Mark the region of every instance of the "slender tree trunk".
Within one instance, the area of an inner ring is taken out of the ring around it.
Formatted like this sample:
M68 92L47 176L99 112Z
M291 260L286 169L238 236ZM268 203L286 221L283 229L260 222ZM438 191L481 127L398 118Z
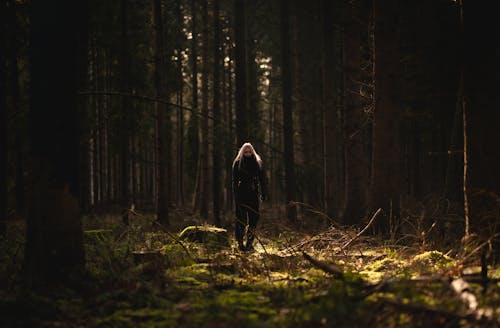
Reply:
M219 10L220 5L218 0L214 0L213 3L214 27L214 43L213 90L213 116L214 120L213 147L213 206L214 224L221 227L221 164L222 159L220 146L223 141L221 132L222 126L220 102L220 90L221 50L221 44L220 35L221 29L220 25Z
M225 158L226 156L226 182L227 208L228 210L232 209L233 205L232 175L232 165L235 148L235 139L233 125L233 79L232 75L233 71L232 50L232 45L228 45L228 55L229 60L227 64L227 70L225 73L227 81L227 90L224 86L227 94L227 133L228 135L226 139L227 141Z
M5 1L2 1L0 5L0 235L4 235L6 232L7 208L7 168L8 162L7 139L7 105L6 84L7 80L6 67L6 47L7 33L6 14L7 10Z
M182 207L184 204L184 134L184 114L182 109L183 103L184 82L183 75L182 53L183 41L183 26L184 28L183 20L184 18L181 6L181 0L177 0L176 3L177 33L177 67L178 89L179 87L178 94L177 103L179 106L177 113L178 134L177 163L177 170L178 182L177 187L178 201Z
M323 170L324 192L323 190L324 205L327 215L331 218L336 217L339 213L338 203L340 196L336 191L341 182L340 182L338 165L340 160L338 149L339 137L338 131L339 125L337 112L338 112L336 100L338 87L336 84L336 71L335 56L338 52L335 48L335 42L336 31L334 22L331 17L339 17L335 11L335 1L325 0L323 7L323 73Z
M290 4L288 0L281 0L281 42L282 66L283 104L283 122L284 144L284 154L286 197L287 203L291 202L296 200L296 183L295 170L294 153L293 130L292 105L292 84L291 65L289 53L290 53ZM296 205L287 204L287 217L293 223L296 219Z
M245 38L246 46L245 51L247 79L246 83L247 107L248 127L247 125L248 135L247 140L255 142L262 143L263 139L263 134L260 126L259 105L258 82L257 71L255 37L255 30L257 23L255 18L255 13L257 9L257 1L247 1L245 11L245 20L246 24L245 31Z
M497 82L500 71L498 60L500 53L500 33L498 26L500 15L498 11L471 0L460 1L463 5L463 38L465 55L463 64L463 95L458 100L463 113L463 134L464 150L463 173L464 211L465 217L469 216L469 230L465 233L486 233L481 237L489 238L495 233L499 232L498 222L500 187L500 175L497 164L500 160L500 149L498 142L498 124L500 120L500 110L498 106L500 99ZM499 252L499 243L495 242L493 246L496 250L494 255L498 260Z
M400 150L399 135L399 113L397 104L399 67L398 44L398 22L397 0L374 0L375 44L374 56L375 68L375 103L373 123L373 148L370 205L370 210L375 210L380 207L385 211L385 221L379 219L377 227L380 232L387 234L394 226L399 217L400 188L399 169Z
M158 221L163 225L169 225L168 201L169 199L168 190L168 179L167 162L168 160L166 140L166 127L165 118L168 108L162 103L156 102L156 109L157 122L158 164L159 179L158 186L158 202L157 213ZM155 66L154 77L155 81L156 97L162 99L166 99L165 94L165 83L162 74L165 64L165 57L163 37L163 25L161 0L153 0L154 49L155 57Z
M98 133L98 129L94 128L92 134L92 143L93 141L92 150L93 180L94 210L98 210L99 206L101 205L100 202L99 192L100 186L99 159L99 150L98 152L99 146L98 144L99 140Z
M246 40L245 33L247 24L246 23L246 0L234 0L234 12L235 18L234 22L235 44L235 75L236 93L235 97L236 105L236 127L237 145L240 147L245 142L249 140L248 123L249 116L248 113L247 100L248 96L247 92L246 51Z
M198 40L197 19L196 15L197 11L197 0L191 0L192 33L191 48L192 83L192 114L190 120L190 132L189 134L191 139L189 145L192 153L191 157L192 161L191 169L195 169L192 172L195 178L194 181L193 197L192 206L194 211L198 210L199 198L199 179L200 175L199 164L199 147L200 143L199 134L198 86Z
M130 206L130 187L129 183L130 155L129 149L130 137L130 128L127 115L130 115L130 110L129 100L124 98L123 96L122 101L120 117L121 124L120 129L120 151L121 159L120 177L121 182L120 195L121 208L123 215L122 217L123 223L128 225L128 209ZM128 85L130 61L128 41L129 37L128 28L128 0L121 0L121 39L120 68L120 80L122 92L128 93L129 89L129 83Z
M18 62L18 54L19 44L18 35L17 5L15 1L11 0L7 2L9 8L7 11L9 17L7 30L10 37L8 44L10 48L6 52L10 58L8 60L10 69L9 78L9 82L11 89L11 109L12 113L17 113L20 109L20 84ZM15 154L13 153L11 157L15 162L15 187L16 211L18 215L23 215L25 207L25 196L24 189L25 185L24 178L25 155L23 149L22 133L20 131L16 131L14 138L15 146ZM6 120L2 120L2 122L6 122Z
M31 149L33 162L33 181L29 215L27 220L24 271L28 281L37 282L51 280L59 282L69 277L69 271L84 270L84 254L80 210L78 201L79 187L78 167L79 163L79 114L77 109L78 43L74 40L80 40L78 34L87 14L85 1L65 2L48 0L32 3L31 24L31 111L29 116Z
M367 17L362 16L362 11L365 4L360 0L353 0L347 4L346 11L346 16L347 20L344 31L345 35L345 63L346 77L345 81L347 94L345 108L345 131L346 145L345 149L346 163L346 207L344 213L344 223L349 224L357 224L364 217L367 204L367 196L366 187L369 182L367 157L364 146L364 123L366 119L360 92L360 82L363 80L361 71L362 61L361 51L362 47L362 33L368 33L368 26L360 22L367 22Z
M203 62L202 71L202 111L201 134L201 146L200 150L201 172L201 177L200 212L200 216L205 219L208 219L208 208L210 191L209 170L209 146L208 105L209 90L208 86L209 70L208 45L208 0L203 0L202 7L203 7L202 11L203 35L202 58Z

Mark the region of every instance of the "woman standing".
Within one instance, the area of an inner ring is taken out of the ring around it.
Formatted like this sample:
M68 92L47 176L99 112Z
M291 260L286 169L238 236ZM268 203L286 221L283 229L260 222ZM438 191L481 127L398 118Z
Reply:
M266 200L267 198L265 175L261 158L256 152L250 143L245 143L240 149L236 157L233 162L233 173L232 177L233 187L233 192L235 197L236 211L236 221L235 234L238 244L239 249L245 251L254 251L253 242L255 235L256 226L259 219L259 188L260 192L261 200ZM245 230L248 224L247 235L247 240L245 246L243 242Z

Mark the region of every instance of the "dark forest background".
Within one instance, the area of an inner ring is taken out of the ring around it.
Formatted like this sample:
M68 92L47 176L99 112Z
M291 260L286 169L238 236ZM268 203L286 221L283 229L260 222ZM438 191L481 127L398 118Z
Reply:
M6 234L9 220L27 220L25 268L40 277L57 275L61 269L83 265L81 217L118 212L127 225L131 211L154 213L160 224L180 226L187 215L227 228L234 221L230 168L241 143L250 141L263 158L269 184L270 201L265 206L275 208L295 224L328 226L332 220L343 225L362 225L379 207L384 211L373 232L391 236L404 233L406 223L427 225L437 222L438 238L458 239L471 234L495 234L499 222L500 150L498 146L499 106L500 13L476 1L427 0L415 1L380 0L254 0L201 0L25 1L1 0L0 85L0 233Z

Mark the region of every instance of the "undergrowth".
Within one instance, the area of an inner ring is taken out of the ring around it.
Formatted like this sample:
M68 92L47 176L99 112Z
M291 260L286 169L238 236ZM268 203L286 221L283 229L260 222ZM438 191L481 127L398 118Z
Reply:
M238 252L232 237L229 244L216 245L180 240L177 232L165 231L147 217L135 218L128 227L122 225L117 217L84 218L84 236L86 260L86 273L72 288L56 286L44 291L24 289L19 276L23 257L24 227L19 223L10 223L7 239L1 240L0 303L2 326L177 327L389 327L471 326L493 324L491 319L480 321L466 317L469 311L449 286L449 281L462 275L466 269L476 274L480 271L477 256L471 256L466 263L460 260L460 251L429 249L429 242L422 248L422 240L412 244L390 244L386 241L360 236L346 250L341 247L356 236L357 231L333 227L314 233L298 232L284 226L276 232L266 227L282 223L269 220L260 226L255 253ZM481 307L493 309L493 318L500 314L499 284L491 283L485 294L479 283L471 283L470 289L477 295ZM303 251L322 263L343 272L341 278L326 272L304 258ZM490 266L490 278L500 277L500 269Z

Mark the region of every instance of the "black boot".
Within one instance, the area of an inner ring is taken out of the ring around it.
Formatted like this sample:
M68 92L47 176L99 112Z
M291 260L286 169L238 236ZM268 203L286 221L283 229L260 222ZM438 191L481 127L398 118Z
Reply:
M247 249L244 247L243 240L238 240L238 248L240 251L244 251Z
M245 249L248 252L254 252L255 250L253 246L254 237L252 232L249 231Z

